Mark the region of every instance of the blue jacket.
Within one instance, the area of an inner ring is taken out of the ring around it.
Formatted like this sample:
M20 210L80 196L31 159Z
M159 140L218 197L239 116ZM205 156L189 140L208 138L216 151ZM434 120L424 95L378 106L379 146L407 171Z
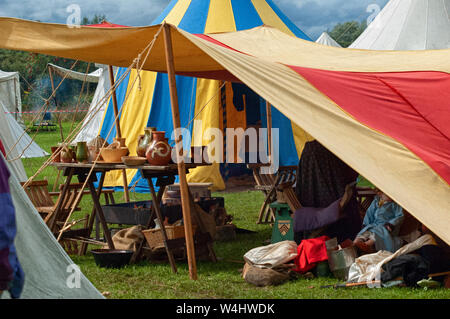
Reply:
M16 233L16 229L15 212L8 182L10 174L2 156L0 156L0 291L9 291L12 298L19 298L23 288L24 282L24 274L16 254L16 251L14 245L14 240Z
M392 201L385 202L382 206L379 206L379 201L380 199L377 195L367 210L363 223L364 227L359 234L369 231L375 235L375 246L377 250L385 250L394 252L402 246L402 241L398 236L399 231L404 218L403 209L396 203ZM390 232L385 227L386 223L392 225L394 231Z

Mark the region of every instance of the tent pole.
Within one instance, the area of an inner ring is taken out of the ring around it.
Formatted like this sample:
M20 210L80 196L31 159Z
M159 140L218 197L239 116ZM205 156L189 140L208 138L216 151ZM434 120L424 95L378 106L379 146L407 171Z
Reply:
M266 101L266 111L267 121L268 139L268 150L269 160L271 163L272 149L272 118L271 107L270 103Z
M109 70L109 76L111 87L112 88L114 88L112 91L113 108L115 117L116 135L119 138L123 137L122 136L120 126L120 121L118 115L118 106L116 92L115 88L114 87L114 78L113 67L110 65L108 66ZM128 185L126 171L125 169L122 169L122 173L124 190L124 194L126 202L130 202Z
M186 241L187 254L190 278L197 281L197 271L193 238L190 201L186 176L186 168L183 155L182 137L181 135L176 137L176 146L178 173L180 181L181 199L184 224ZM166 62L171 100L173 126L175 130L181 127L176 83L173 52L170 28L168 24L164 23L163 25L165 49Z

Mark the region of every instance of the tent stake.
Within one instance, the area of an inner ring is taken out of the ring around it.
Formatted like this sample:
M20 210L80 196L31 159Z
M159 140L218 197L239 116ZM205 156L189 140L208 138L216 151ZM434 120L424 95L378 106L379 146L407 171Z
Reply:
M176 137L176 146L178 172L180 181L181 199L184 224L188 262L190 278L193 280L197 280L197 271L193 238L191 214L190 207L190 201L188 192L188 188L186 176L186 168L183 155L182 137L181 135ZM173 124L174 130L181 128L176 82L173 52L170 28L168 24L164 23L163 25L166 63L167 69L170 92Z
M114 77L113 68L110 64L108 67L109 71L109 76L111 87L112 89L113 87L112 93L113 107L115 119L116 132L116 136L119 138L123 137L122 136L120 126L120 120L118 116L118 105L117 100L116 91L114 87ZM127 203L130 201L129 194L128 184L127 179L126 170L122 169L123 184L124 188L124 193L125 199Z

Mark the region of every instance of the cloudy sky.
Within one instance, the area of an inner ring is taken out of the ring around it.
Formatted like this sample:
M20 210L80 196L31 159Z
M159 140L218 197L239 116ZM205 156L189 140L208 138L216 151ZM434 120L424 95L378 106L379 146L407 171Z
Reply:
M0 0L0 16L16 17L26 19L39 20L43 22L65 23L70 14L66 11L69 5L78 4L81 9L81 16L93 17L95 14L106 15L108 20L115 23L133 26L149 25L171 0L19 0ZM374 4L382 8L389 0L273 0L290 19L314 40L324 31L331 30L337 23L354 20L362 21L370 17L374 12L370 11Z

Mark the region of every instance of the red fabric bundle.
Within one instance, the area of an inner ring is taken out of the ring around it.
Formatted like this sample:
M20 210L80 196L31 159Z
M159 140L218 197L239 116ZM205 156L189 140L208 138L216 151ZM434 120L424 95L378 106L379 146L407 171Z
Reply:
M328 260L327 251L325 242L331 238L326 236L322 236L317 238L302 240L300 244L297 249L298 254L294 261L297 267L293 270L300 273L305 273L314 268L319 262L323 261Z

